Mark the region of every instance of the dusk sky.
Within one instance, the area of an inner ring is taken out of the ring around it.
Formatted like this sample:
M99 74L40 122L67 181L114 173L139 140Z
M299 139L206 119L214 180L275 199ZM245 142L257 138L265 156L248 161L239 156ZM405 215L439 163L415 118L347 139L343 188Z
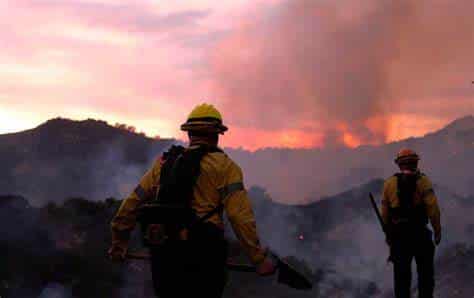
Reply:
M351 146L382 143L410 136L419 136L441 127L456 118L474 113L474 1L416 0L274 0L246 1L176 0L172 1L120 0L2 0L0 4L0 133L14 132L34 127L51 118L60 116L79 120L92 118L132 125L150 136L183 137L178 128L194 105L206 101L220 108L230 130L223 138L224 145L255 150L262 147L312 147L342 144Z

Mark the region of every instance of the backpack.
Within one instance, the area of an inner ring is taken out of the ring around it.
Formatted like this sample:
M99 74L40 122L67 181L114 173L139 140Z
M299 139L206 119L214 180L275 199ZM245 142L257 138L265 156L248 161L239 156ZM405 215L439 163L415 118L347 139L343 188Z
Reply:
M160 174L160 184L155 197L152 201L147 202L139 208L138 217L142 231L144 244L148 246L156 246L161 244L167 240L187 240L187 234L192 227L202 222L222 209L220 205L207 214L203 218L199 218L195 213L191 206L194 199L194 188L201 171L200 163L203 157L212 152L222 152L218 147L202 145L196 148L186 149L181 146L172 146L167 152L163 154L162 161L163 161Z
M417 183L424 175L420 173L413 175L409 175L401 173L398 173L394 176L397 177L397 196L399 200L399 206L395 208L391 208L392 210L391 215L395 222L399 224L403 224L413 228L424 227L427 223L428 219L424 204L415 205L414 198L415 200L415 194L417 190Z

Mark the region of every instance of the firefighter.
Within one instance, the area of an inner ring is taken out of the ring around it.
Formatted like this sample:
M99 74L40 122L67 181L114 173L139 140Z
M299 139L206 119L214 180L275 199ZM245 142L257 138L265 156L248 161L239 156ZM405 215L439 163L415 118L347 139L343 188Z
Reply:
M434 277L434 258L435 248L431 231L427 226L430 222L434 233L434 241L437 246L441 242L440 212L433 186L429 178L419 170L418 165L420 158L415 151L408 149L402 149L398 154L394 162L399 166L400 172L386 180L384 185L381 214L384 222L389 231L387 241L391 248L392 258L394 269L395 298L409 298L411 286L411 262L415 259L418 276L418 288L419 298L432 298L435 284Z
M162 225L154 224L150 226L146 233L152 233L164 226L160 234L165 240L150 245L152 274L156 295L161 298L176 297L221 297L226 281L226 266L227 252L222 214L225 211L234 231L244 250L256 266L258 275L269 275L274 273L276 265L260 244L253 211L243 183L243 175L239 166L226 155L218 146L219 134L223 134L227 129L218 110L213 105L203 104L195 108L181 128L189 134L189 148L174 146L158 160L143 177L137 187L123 202L111 224L112 236L112 245L108 252L112 260L125 260L130 233L135 227L140 208L144 203L154 199L162 203L185 198L184 205L188 204L190 212L176 213L177 208L153 212L151 218L157 222L163 221L169 223ZM169 224L178 219L184 222Z

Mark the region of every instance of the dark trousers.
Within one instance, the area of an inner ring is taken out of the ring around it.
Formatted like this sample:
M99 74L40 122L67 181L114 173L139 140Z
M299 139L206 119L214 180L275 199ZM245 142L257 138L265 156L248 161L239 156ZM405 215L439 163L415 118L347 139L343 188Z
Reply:
M392 249L394 272L395 298L410 298L412 274L411 269L412 260L415 259L418 276L418 298L433 298L434 286L434 256L435 248L432 239L431 233L428 229L424 228L417 231L412 229L408 230L395 232L392 242Z
M152 275L156 296L160 298L186 298L193 297L218 298L222 297L223 292L226 282L226 271L227 245L224 239L222 231L210 224L206 224L189 233L189 240L179 240L169 241L156 248L151 248L152 260Z

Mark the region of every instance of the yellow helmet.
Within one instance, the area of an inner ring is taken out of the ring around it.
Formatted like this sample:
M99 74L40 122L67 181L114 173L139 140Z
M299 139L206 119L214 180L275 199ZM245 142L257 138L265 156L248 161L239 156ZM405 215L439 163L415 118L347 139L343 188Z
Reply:
M181 125L181 130L186 131L197 131L213 133L218 133L222 134L229 129L225 125L224 127L221 113L212 105L204 103L195 107L189 115L186 122Z

